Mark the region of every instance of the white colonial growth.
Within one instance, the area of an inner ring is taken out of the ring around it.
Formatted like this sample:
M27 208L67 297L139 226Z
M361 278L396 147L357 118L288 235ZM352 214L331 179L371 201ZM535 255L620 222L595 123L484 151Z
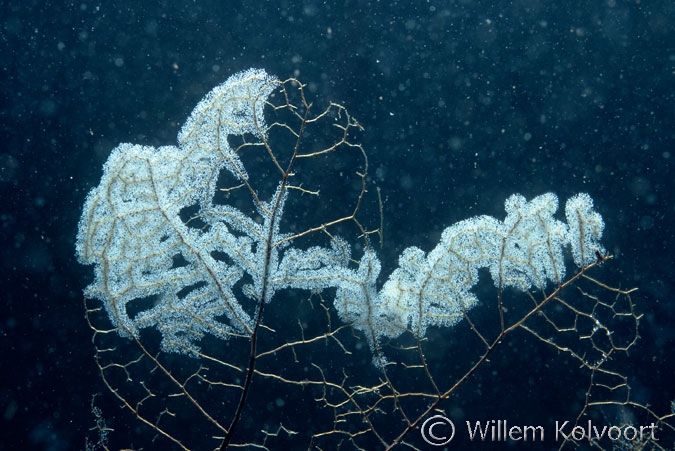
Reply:
M76 252L81 263L95 265L95 280L86 290L86 296L101 300L112 322L122 336L138 337L142 328L155 328L161 333L163 350L196 355L204 333L223 338L251 335L258 303L271 301L276 291L286 288L313 290L338 288L334 304L342 320L363 331L373 348L382 337L393 338L408 330L423 337L429 326L451 326L478 302L472 291L478 280L478 270L487 267L496 286L526 289L560 283L565 275L564 248L569 246L577 267L588 265L602 249L600 241L604 225L587 194L576 195L566 203L567 224L554 218L559 202L554 194L545 194L529 201L517 194L507 199L505 221L487 216L474 217L446 228L437 247L427 253L415 247L408 248L399 257L399 265L379 291L376 284L381 265L374 250L366 249L357 268L350 264L349 245L336 237L327 247L294 248L280 228L288 188L281 183L270 200L251 197L258 221L231 205L213 204L221 171L227 171L236 180L247 183L249 175L227 138L236 135L263 139L267 129L264 113L267 98L281 83L262 70L252 69L236 74L206 95L193 111L178 136L179 145L156 148L121 143L108 157L100 184L88 194L79 226ZM180 212L194 206L204 227L191 227ZM149 299L150 305L131 314L130 304Z

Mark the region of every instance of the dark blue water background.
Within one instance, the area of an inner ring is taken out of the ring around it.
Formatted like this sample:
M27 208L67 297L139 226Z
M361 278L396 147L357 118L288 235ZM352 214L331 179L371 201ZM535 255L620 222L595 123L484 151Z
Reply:
M675 310L673 306L675 101L673 94L675 62L675 11L671 1L406 1L351 1L337 2L301 1L97 2L2 2L0 18L0 105L0 209L2 268L0 407L0 449L81 450L87 429L93 425L90 396L103 390L92 356L91 335L83 314L82 288L91 281L92 271L77 264L73 249L77 223L86 193L98 182L107 153L120 141L152 145L174 144L180 126L201 96L234 72L260 66L282 78L296 76L308 84L317 102L342 102L366 129L361 141L370 156L371 172L385 198L384 274L390 272L401 249L414 244L429 251L446 225L475 214L503 215L503 200L516 191L529 197L552 190L563 199L582 190L592 195L607 224L604 243L618 258L605 270L606 281L622 287L638 286L637 303L644 314L640 342L632 354L632 383L639 399L662 407L675 398L675 376L671 353L675 343ZM520 366L511 377L527 377L528 368ZM552 394L550 402L564 402Z

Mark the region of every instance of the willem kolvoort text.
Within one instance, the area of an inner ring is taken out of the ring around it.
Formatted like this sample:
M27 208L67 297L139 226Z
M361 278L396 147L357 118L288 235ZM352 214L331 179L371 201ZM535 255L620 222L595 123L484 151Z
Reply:
M554 441L560 441L570 439L577 441L586 440L592 440L596 441L607 439L614 441L623 439L628 441L650 439L654 441L659 441L655 436L655 424L636 426L631 425L613 426L595 426L590 419L585 426L579 425L574 426L568 421L555 421ZM542 425L536 426L509 425L507 420L491 420L482 422L474 422L466 421L469 437L473 441L545 441L545 429Z

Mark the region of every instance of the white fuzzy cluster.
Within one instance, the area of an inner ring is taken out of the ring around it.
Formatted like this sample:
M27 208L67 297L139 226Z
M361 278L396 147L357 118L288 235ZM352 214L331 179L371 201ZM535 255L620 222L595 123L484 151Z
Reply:
M589 265L603 249L599 241L605 226L587 194L579 194L566 202L566 224L554 218L559 202L554 194L544 194L528 202L518 194L507 199L505 221L486 216L474 217L446 228L438 245L428 254L412 246L401 254L398 266L378 292L376 282L381 265L375 252L367 248L357 268L350 268L350 245L335 237L330 247L292 248L278 228L288 193L281 183L270 201L253 201L258 216L257 221L233 206L213 203L219 176L223 170L245 183L249 177L237 153L228 145L228 135L264 138L267 129L263 112L269 95L280 83L262 70L251 69L235 75L206 95L193 111L179 134L179 145L156 148L123 143L114 150L105 164L101 183L88 194L79 226L76 249L80 263L95 265L95 279L85 294L101 300L114 326L122 336L138 337L142 328L156 328L162 335L163 350L197 355L200 340L206 333L225 339L233 335L250 336L259 302L271 300L277 290L288 288L315 290L337 288L335 306L341 319L365 333L372 347L383 337L395 337L408 330L422 337L430 326L453 326L478 302L472 288L476 285L480 268L488 268L497 287L513 287L523 290L561 282L565 276L564 247L569 247L577 266ZM195 208L204 226L192 228L181 214L185 208Z
M488 216L479 216L462 221L445 229L438 245L427 254L415 247L406 248L400 256L398 269L393 272L377 295L373 293L373 285L380 265L375 256L362 260L359 272L364 275L347 282L351 284L339 291L336 303L343 318L365 332L372 346L382 338L393 338L408 330L423 337L430 326L451 326L458 322L478 301L471 289L478 283L478 269L488 268L496 287L514 287L518 289L543 288L549 283L560 284L565 276L564 247L570 247L576 266L584 266L596 259L596 252L604 253L600 240L604 225L601 216L593 210L592 199L586 194L579 194L568 200L566 207L567 225L554 218L558 205L557 196L547 193L528 201L520 195L512 195L505 203L506 217L503 222Z
M100 184L89 193L79 225L76 249L81 264L95 264L95 280L86 290L86 295L101 300L113 324L123 336L138 337L140 329L154 327L162 333L162 347L168 351L195 354L199 349L198 342L205 333L226 339L232 335L249 335L253 328L253 317L260 299L270 300L276 289L287 287L316 289L335 284L336 266L344 266L349 256L348 247L314 248L304 251L290 249L282 256L283 246L273 248L272 244L285 238L278 230L286 193L279 190L274 194L276 218L271 215L272 202L255 205L263 223L255 221L233 206L212 204L218 178L224 169L238 180L246 180L248 176L238 156L228 145L228 136L248 134L260 138L266 127L263 111L269 95L279 82L262 70L251 69L235 75L206 95L193 111L179 134L179 145L157 148L122 143L113 151L106 162ZM190 227L181 216L181 209L197 206L200 220L207 224L203 228ZM263 274L268 274L269 280L264 284Z

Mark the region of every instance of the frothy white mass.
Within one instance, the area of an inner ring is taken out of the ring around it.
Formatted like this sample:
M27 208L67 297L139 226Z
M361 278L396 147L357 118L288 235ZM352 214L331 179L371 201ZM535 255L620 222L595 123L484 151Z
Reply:
M576 266L589 265L603 249L599 241L605 226L589 195L580 193L567 201L565 208L566 224L554 218L559 202L554 194L544 194L529 201L515 194L505 202L506 217L503 221L487 216L473 217L446 228L438 245L428 253L411 246L399 257L399 266L378 291L376 282L381 266L375 251L366 248L357 268L352 263L349 243L335 237L327 247L293 248L280 226L288 190L281 182L271 199L252 204L258 220L231 205L213 204L220 173L226 170L235 180L248 181L248 172L227 139L234 135L261 140L267 130L264 113L267 98L280 84L263 70L252 69L236 74L205 96L189 117L178 136L178 145L155 148L121 143L107 159L100 184L88 194L79 226L76 248L80 263L95 265L95 280L86 290L86 295L101 300L114 326L122 336L138 337L142 328L155 328L161 333L163 350L197 355L200 340L206 333L225 339L233 335L251 335L258 303L271 301L276 291L289 288L317 291L336 287L335 307L341 319L362 331L373 348L382 338L393 338L408 330L422 337L430 326L454 326L478 302L472 289L478 281L479 269L487 267L496 286L526 289L560 283L565 277L564 248L569 247ZM181 211L193 207L204 225L192 228Z
M339 290L336 302L337 307L343 318L365 332L372 345L383 337L392 338L407 330L423 337L430 326L451 326L461 320L464 313L477 304L477 298L471 290L478 281L478 269L488 268L496 287L527 290L533 287L544 289L548 283L560 284L565 277L564 247L571 247L576 266L586 266L596 259L596 251L604 254L604 250L599 242L604 226L601 216L592 210L592 199L586 194L577 194L566 203L568 225L553 218L558 206L557 197L549 192L528 202L522 195L513 195L505 201L506 217L503 222L488 216L479 216L462 221L445 229L437 246L427 254L415 246L405 249L399 259L399 268L393 272L377 295L372 294L372 286L379 270L379 263L374 255L369 255L361 261L361 266L351 288ZM369 272L363 268L376 268Z

